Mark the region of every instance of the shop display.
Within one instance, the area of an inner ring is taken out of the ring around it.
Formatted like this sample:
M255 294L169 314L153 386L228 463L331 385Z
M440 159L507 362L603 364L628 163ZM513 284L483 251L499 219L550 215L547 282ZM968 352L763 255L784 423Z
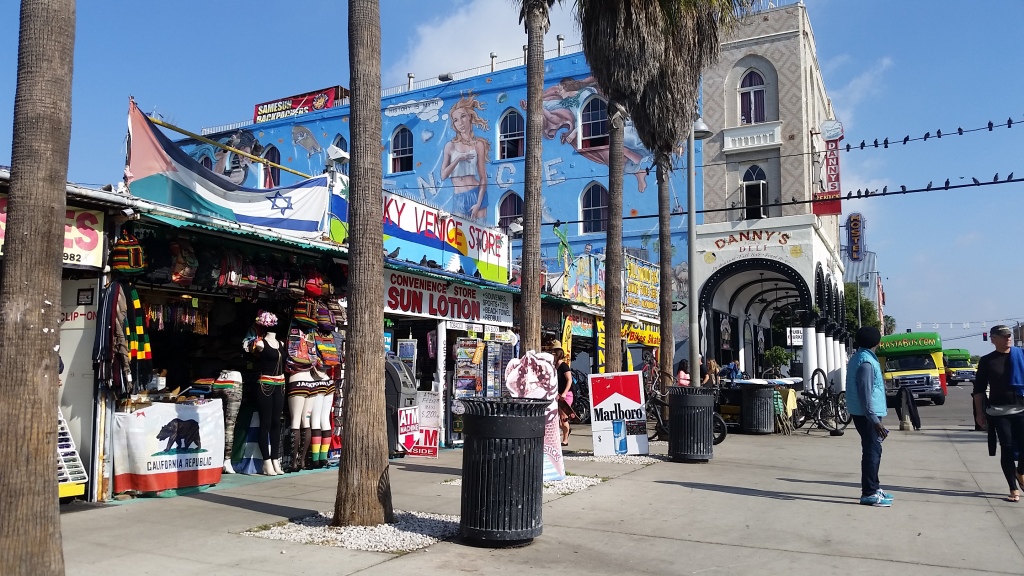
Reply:
M88 476L80 457L67 424L59 407L58 408L57 473L60 498L79 496L84 494Z
M281 343L277 340L275 331L267 330L254 342L251 352L256 356L259 369L258 389L256 393L256 403L260 419L259 437L258 441L263 459L263 474L268 475L279 475L284 473L281 463L280 446L281 419L284 411L284 356Z
M458 338L454 347L455 369L454 377L455 391L455 399L480 396L483 386L483 366L482 362L483 342L475 338Z

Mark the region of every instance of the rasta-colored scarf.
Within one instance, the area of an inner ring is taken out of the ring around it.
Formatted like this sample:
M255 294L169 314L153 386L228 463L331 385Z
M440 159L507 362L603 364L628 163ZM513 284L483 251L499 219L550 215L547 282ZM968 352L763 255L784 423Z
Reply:
M145 315L136 289L134 287L130 289L128 308L128 316L125 325L126 337L129 344L130 360L152 361L151 347L148 335L145 330Z

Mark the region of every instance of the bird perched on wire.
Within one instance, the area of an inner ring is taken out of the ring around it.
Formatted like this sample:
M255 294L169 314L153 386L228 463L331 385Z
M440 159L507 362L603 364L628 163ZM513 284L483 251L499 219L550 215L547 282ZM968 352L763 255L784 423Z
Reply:
M993 183L997 182L999 181L999 177L998 173L996 173L993 178Z
M944 183L944 189L948 190L950 185L950 180L947 178Z
M851 149L852 148L850 144L848 143L846 146L846 150L848 153Z
M1010 181L1013 180L1013 172L1012 172L1007 176L1006 181Z
M992 121L989 121L987 125L988 129L988 131L992 131L994 125Z
M852 197L853 192L851 190L847 195L847 199L851 199Z
M923 138L924 141L928 141L927 140L931 135L931 133L930 132L926 132Z
M975 177L972 177L972 180L975 185L979 185L981 184L979 180Z
M910 138L908 134L903 140L903 143L904 145L907 144Z
M902 192L906 192L907 190L906 186L905 185L901 185L900 187Z
M873 143L874 147L877 148L879 144L878 139L876 138Z
M863 141L860 144L860 149L863 150L865 146L866 143L865 140L861 140Z
M939 130L936 131L936 136L937 138L941 138L942 137L942 133L940 128Z
M1013 122L1012 117L1009 117L1007 121L1007 128L1012 128Z
M964 132L962 128L963 127L958 127L957 131L958 133L958 135L962 136Z
M933 186L933 184L931 181L927 184L926 189L927 190L931 190Z
M887 186L884 186L882 190L882 195L886 195L887 193Z
M887 137L886 137L883 142L884 148L888 149L889 141Z

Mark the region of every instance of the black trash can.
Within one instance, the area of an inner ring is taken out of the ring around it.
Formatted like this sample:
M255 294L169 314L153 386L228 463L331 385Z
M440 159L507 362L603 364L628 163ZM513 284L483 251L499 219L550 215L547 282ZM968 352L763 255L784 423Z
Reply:
M545 413L551 403L546 400L511 398L476 398L459 400L465 408L461 506L461 536L470 544L496 547L526 544L542 533L543 478Z
M773 387L769 386L749 385L744 385L742 394L741 431L750 434L769 434L774 433L775 425L775 417Z
M713 458L715 389L709 388L673 386L669 388L669 426L668 455L677 462L705 462Z

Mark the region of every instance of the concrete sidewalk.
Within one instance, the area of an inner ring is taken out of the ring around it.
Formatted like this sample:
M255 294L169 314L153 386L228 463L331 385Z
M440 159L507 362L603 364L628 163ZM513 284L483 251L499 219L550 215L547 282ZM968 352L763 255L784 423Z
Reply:
M1005 503L1006 488L996 459L988 456L983 433L972 432L968 389L953 388L944 407L921 406L925 430L902 433L891 415L881 474L884 488L895 495L895 505L888 509L859 506L859 440L852 426L844 437L830 437L822 431L768 436L729 435L709 464L687 465L668 462L645 466L569 461L571 473L609 478L607 482L571 496L548 496L544 510L545 533L527 548L507 550L477 549L448 541L405 555L362 552L239 536L243 530L333 508L337 470L281 477L241 487L63 514L62 521L67 574L364 574L521 573L526 570L541 574L756 574L779 573L935 575L961 573L1024 574L1024 503ZM439 483L460 475L461 451L443 451L439 460L397 460L391 468L395 508L458 515L460 488ZM588 434L574 432L571 448L590 448Z

